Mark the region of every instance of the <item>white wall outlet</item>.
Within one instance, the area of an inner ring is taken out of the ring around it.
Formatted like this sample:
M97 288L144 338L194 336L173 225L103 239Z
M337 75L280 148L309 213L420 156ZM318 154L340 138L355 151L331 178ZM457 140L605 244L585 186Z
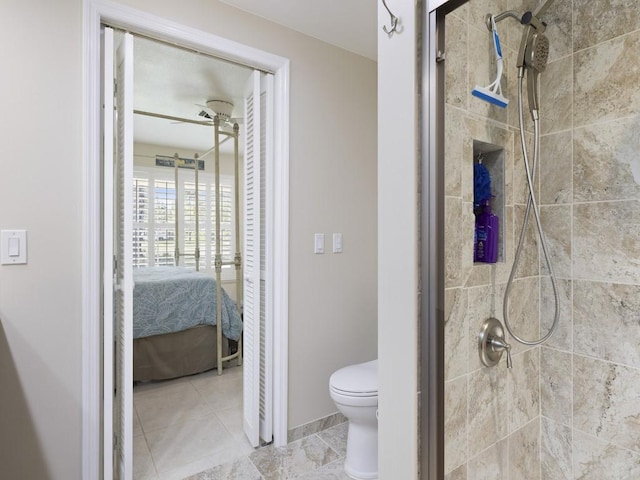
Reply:
M342 253L343 249L342 233L333 233L333 253Z
M323 254L324 252L325 235L322 233L316 233L314 237L314 253L317 254Z
M0 233L0 262L2 265L27 264L27 251L26 230L2 230Z

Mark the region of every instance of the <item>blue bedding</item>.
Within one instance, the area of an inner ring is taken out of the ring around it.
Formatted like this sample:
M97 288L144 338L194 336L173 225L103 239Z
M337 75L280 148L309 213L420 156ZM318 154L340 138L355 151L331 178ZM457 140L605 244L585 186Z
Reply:
M181 267L154 267L152 268L138 268L133 271L134 286L133 297L133 337L137 338L180 331L202 324L216 325L216 282L213 277ZM238 340L242 330L242 321L235 303L222 289L222 332L227 339Z

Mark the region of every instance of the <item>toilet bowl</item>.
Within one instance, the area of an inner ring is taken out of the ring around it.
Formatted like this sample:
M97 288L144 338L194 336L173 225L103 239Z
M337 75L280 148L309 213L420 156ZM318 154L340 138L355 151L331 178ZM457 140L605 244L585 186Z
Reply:
M378 429L377 418L378 396L377 360L371 361L345 367L333 373L330 378L330 395L339 410L348 420L348 427L347 450L344 469L348 476L357 480L378 479Z

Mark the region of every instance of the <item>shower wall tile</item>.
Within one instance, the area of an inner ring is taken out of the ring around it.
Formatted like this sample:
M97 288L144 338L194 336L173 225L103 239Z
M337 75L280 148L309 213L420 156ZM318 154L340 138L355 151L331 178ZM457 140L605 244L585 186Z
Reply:
M575 352L602 359L640 368L640 329L638 324L640 312L640 285L631 285L582 281L576 281L574 285L574 304Z
M520 429L509 437L509 480L536 480L540 479L540 420L539 417Z
M544 416L560 424L571 425L572 405L572 379L571 375L572 367L572 355L567 353L543 346L541 350L540 373L541 413Z
M508 313L511 327L518 336L527 340L537 339L540 331L539 324L539 277L530 277L528 278L515 280L512 285L509 297ZM532 347L520 344L509 335L507 335L508 340L512 346L512 354L516 354Z
M465 463L451 472L446 474L445 476L445 480L467 480L467 464Z
M574 274L575 278L624 283L640 283L640 201L606 202L574 205L574 233L573 252Z
M466 240L461 234L462 226L462 199L451 197L445 197L445 230L444 235L447 240L445 243L445 287L448 288L462 286L466 276L463 271L463 266L464 260L461 254Z
M574 445L573 468L575 479L594 480L634 480L640 477L640 455L631 451L618 447L610 443L603 442L593 437L575 430L573 437Z
M520 135L516 131L514 142L513 187L513 204L526 204L528 200L529 194L525 163L521 145ZM530 133L525 133L525 139L527 148L529 165L530 170L534 184L534 192L539 199L539 184L540 186L539 164L536 168L534 175L533 171L533 152L534 136Z
M640 150L640 117L634 117L576 129L574 137L574 200L578 202L593 201L640 199L640 158L637 154Z
M509 414L510 432L515 432L540 414L540 384L539 380L540 372L540 348L536 347L517 355L513 355L513 368L508 370Z
M536 276L540 274L539 261L539 256L537 230L535 224L535 220L533 212L531 212L526 226L525 235L519 259L518 268L516 271L516 278L522 278ZM516 205L514 208L515 222L515 229L514 236L517 245L520 235L526 212L526 207L522 205Z
M462 20L466 23L468 23L469 6L468 3L465 3L448 14L447 15L447 21L449 20L449 16L454 16L461 20Z
M546 70L540 75L540 129L542 134L545 134L568 130L572 128L573 92L573 78L572 57L567 57L553 62L548 63Z
M444 171L445 183L445 195L455 197L462 197L462 185L461 181L464 146L465 141L468 136L465 131L464 112L456 108L446 105L445 110L445 158L446 158Z
M445 103L456 107L467 108L469 87L467 83L468 75L467 69L468 65L467 52L468 48L467 39L467 23L454 16L449 16L446 21L445 37L446 53L445 84Z
M572 37L573 31L573 21L572 2L564 1L554 2L551 7L544 14L542 18L547 24L547 28L545 32L550 41L549 50L549 61L554 61L558 59L572 54L573 41Z
M640 3L635 0L600 0L596 1L574 1L574 50L576 51L591 47L599 43L627 33L640 29Z
M494 284L505 284L508 280L513 262L515 246L514 239L513 206L507 206L505 209L505 213L504 218L500 218L500 230L503 241L503 261L499 261L490 268L494 269L492 276Z
M572 431L570 427L557 423L542 416L541 421L541 480L573 480L572 469Z
M469 461L468 468L468 480L510 480L508 469L509 461L509 449L508 440L504 439L493 445Z
M466 374L468 370L468 348L469 342L467 337L469 332L467 312L468 312L468 293L466 289L457 288L445 290L445 379L449 380L457 377Z
M469 9L469 22L470 26L481 31L490 37L490 32L487 28L485 22L485 17L487 13L497 14L507 9L507 0L474 0L469 2L468 1ZM493 47L491 46L492 50L491 51L493 54ZM470 57L474 59L479 57ZM495 67L493 71L495 72Z
M571 237L572 233L572 207L569 205L542 206L539 211L541 220L542 229L545 235L550 261L554 272L557 277L564 278L571 278L572 272L572 241ZM545 275L549 275L549 271L544 254L541 249L540 254L541 273Z
M640 453L640 434L638 436L640 412L640 370L594 359L574 355L574 378L573 393L574 403L573 424L574 428L600 439Z
M572 131L566 131L558 133L542 136L540 142L540 199L539 203L542 205L565 204L572 202L573 198L573 178Z
M640 46L640 30L622 37L611 40L589 49L574 54L574 123L576 127L634 115L640 113L640 91L637 87L638 77L637 72L640 67L640 57L638 53ZM616 12L616 18L620 15Z
M445 472L450 472L466 462L468 458L467 451L467 380L465 376L452 381L445 382Z
M547 346L562 350L571 352L573 344L573 286L571 280L561 279L557 279L557 285L560 309L558 323L555 331L545 344ZM549 277L545 277L541 279L541 314L541 334L545 336L552 326L555 314L556 304L552 286Z
M508 434L508 422L504 419L508 408L507 383L507 376L503 368L486 367L469 375L468 394L468 427L469 431L468 440L469 455L474 456L504 437Z

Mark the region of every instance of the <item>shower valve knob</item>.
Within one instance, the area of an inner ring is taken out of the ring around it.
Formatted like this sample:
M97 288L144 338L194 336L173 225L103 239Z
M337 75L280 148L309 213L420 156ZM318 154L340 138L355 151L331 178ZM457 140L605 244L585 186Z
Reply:
M500 321L495 318L488 318L483 324L480 331L478 344L481 361L487 366L494 366L498 363L502 356L503 352L507 352L507 368L512 368L511 345L505 341L505 331Z

